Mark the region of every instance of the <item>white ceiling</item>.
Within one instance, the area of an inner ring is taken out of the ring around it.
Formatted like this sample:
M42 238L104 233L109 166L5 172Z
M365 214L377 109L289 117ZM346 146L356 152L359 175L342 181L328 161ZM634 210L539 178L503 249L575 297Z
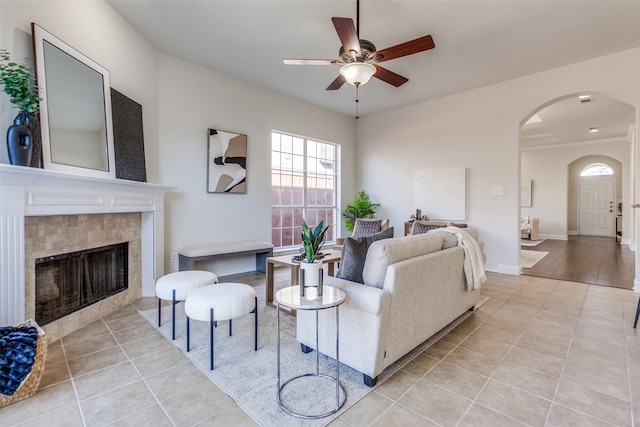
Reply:
M360 88L359 112L361 116L448 95L640 46L640 0L614 1L513 0L509 1L362 0L360 6L360 38L371 40L380 50L430 33L436 43L434 49L383 63L387 69L411 79L405 85L396 88L375 78ZM355 88L346 84L338 91L324 90L338 74L339 65L316 66L284 65L282 58L336 59L340 44L330 17L356 17L356 0L288 0L284 1L212 0L106 0L162 52L188 61L344 114L355 115Z
M605 142L627 137L631 125L635 123L635 108L625 103L600 94L592 94L590 98L582 101L576 96L559 101L537 112L537 119L529 120L521 129L522 148L537 148L553 145L592 142ZM597 127L599 132L588 132L591 127Z

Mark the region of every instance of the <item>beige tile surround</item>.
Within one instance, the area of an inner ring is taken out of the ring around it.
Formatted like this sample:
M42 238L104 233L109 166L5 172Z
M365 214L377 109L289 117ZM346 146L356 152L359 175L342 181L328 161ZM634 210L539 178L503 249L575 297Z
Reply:
M27 320L35 317L35 259L39 258L125 242L129 242L128 255L128 289L104 300L43 326L47 334L48 342L52 342L75 331L83 326L93 322L140 298L142 289L141 258L141 213L112 213L106 214L43 216L25 217L25 311Z
M481 293L490 298L480 309L331 423L332 427L385 426L631 426L640 424L640 332L632 327L638 296L628 290L525 276L508 276L490 273ZM51 344L40 392L33 397L0 410L0 425L95 426L104 425L167 426L239 426L259 424L204 376L186 357L137 314L136 308L154 308L155 298L143 298Z

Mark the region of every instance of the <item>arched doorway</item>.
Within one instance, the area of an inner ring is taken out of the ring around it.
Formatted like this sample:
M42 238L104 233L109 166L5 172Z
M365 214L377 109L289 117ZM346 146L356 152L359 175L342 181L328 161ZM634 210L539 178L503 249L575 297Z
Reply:
M541 239L548 239L549 243L574 240L581 235L580 222L580 182L586 182L590 179L579 175L585 166L597 162L610 164L617 174L612 190L604 205L607 211L612 208L611 223L603 226L607 231L608 238L616 241L615 227L618 202L622 204L623 217L632 218L633 212L629 207L634 189L632 183L635 176L632 145L633 138L631 129L635 126L635 107L603 94L583 93L573 94L550 101L532 112L521 124L520 143L521 176L531 181L531 206L522 205L520 209L520 214L539 218L539 232ZM622 236L625 244L631 243L633 234L632 220L622 221ZM583 193L583 199L596 195L596 191ZM547 277L572 280L566 277L555 277L551 274ZM544 242L533 250L543 250ZM555 270L563 270L557 260ZM593 240L588 243L598 245L601 241ZM528 274L530 270L522 268L522 274ZM632 281L625 288L634 285ZM606 219L606 214L600 217ZM583 217L582 222L588 221Z

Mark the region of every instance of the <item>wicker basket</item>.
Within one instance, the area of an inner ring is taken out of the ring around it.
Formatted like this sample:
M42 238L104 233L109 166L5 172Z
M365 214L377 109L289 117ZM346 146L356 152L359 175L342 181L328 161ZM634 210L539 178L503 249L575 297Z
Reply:
M29 320L17 326L20 327L27 327L34 326L38 331L38 338L36 342L36 353L31 371L13 395L9 396L0 393L0 408L4 407L32 396L36 393L45 367L45 362L47 351L47 343L44 330L40 328L38 324L33 320Z

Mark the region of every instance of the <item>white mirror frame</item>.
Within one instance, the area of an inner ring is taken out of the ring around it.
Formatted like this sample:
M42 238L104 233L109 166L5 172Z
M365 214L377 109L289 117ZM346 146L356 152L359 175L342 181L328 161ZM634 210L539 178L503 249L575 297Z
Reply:
M42 140L43 168L83 176L116 179L111 105L109 71L37 25L32 23L37 82L40 89L40 116ZM50 130L49 125L49 114L47 100L47 83L44 56L44 45L45 41L56 47L73 58L101 75L102 79L105 122L106 145L108 166L106 171L52 162Z

